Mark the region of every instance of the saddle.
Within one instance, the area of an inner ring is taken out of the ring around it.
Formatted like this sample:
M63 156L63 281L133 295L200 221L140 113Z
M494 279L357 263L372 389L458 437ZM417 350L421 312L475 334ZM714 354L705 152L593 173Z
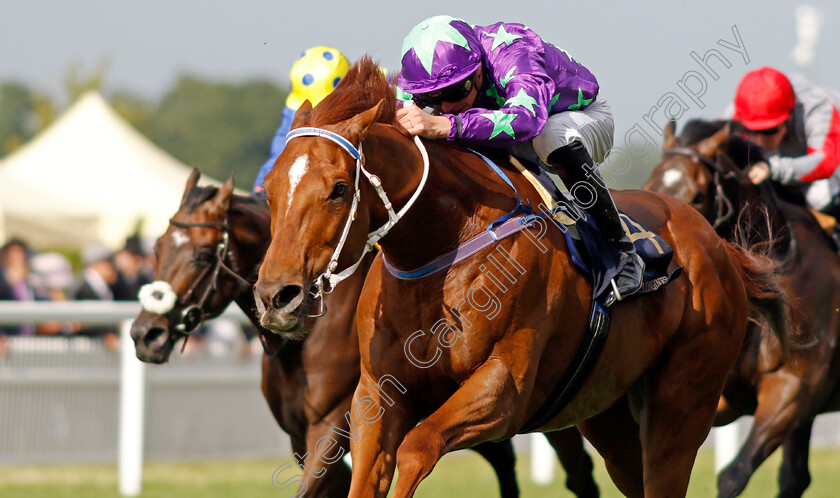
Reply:
M511 162L529 181L536 189L540 197L539 209L533 209L549 215L562 229L575 265L592 279L593 297L597 300L602 297L609 286L611 280L620 270L619 262L620 254L609 245L592 218L587 217L586 213L576 205L575 201L568 193L560 191L553 180L544 170L530 163L528 168L515 158L511 158ZM624 228L646 265L642 288L634 296L653 292L679 275L683 267L671 268L673 249L666 241L634 219L627 213L619 209L619 215Z

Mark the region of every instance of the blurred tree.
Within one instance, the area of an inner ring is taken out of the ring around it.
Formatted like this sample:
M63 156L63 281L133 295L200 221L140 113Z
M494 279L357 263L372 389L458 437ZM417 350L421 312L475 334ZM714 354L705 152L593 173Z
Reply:
M153 117L155 110L153 105L147 101L126 90L117 90L110 98L110 104L118 114L119 114L137 129L141 129L147 126Z
M107 73L111 64L110 58L105 58L101 59L96 68L88 73L84 71L82 62L75 62L70 65L66 73L65 80L65 88L70 102L74 102L79 97L85 93L92 90L100 91L103 88Z
M269 155L271 141L280 122L287 91L268 81L249 81L239 84L208 82L193 76L181 76L173 89L166 94L147 123L138 125L139 129L156 144L190 166L197 166L205 174L224 181L234 170L236 186L249 191L260 167Z
M16 82L2 82L0 86L0 157L4 156L24 143L53 120L55 113L55 109L51 100L42 94L32 90L22 83Z

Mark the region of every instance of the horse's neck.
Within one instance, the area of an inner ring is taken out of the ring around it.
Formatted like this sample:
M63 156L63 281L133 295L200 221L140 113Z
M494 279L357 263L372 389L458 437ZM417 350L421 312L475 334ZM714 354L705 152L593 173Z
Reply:
M247 278L251 275L256 275L270 241L270 213L266 204L261 199L233 196L231 201L229 222L232 230L231 235L237 264L242 277Z
M472 159L468 154L425 141L430 161L429 177L421 195L403 218L380 243L389 262L402 269L415 269L427 263L433 258L453 249L466 239L486 228L488 218L499 209L487 206L497 205L511 209L509 194L477 173L464 158ZM387 193L398 192L391 200L396 210L400 209L416 190L423 172L423 164L415 144L399 136L372 140L365 153L378 168L375 172L382 180ZM372 228L376 228L386 221L387 215L373 189L369 189L372 217ZM475 156L476 161L483 161Z
M231 242L234 271L238 271L242 278L251 281L255 279L270 239L269 230L270 218L269 211L265 209L255 200L235 195L231 199L229 222L231 226ZM254 325L260 329L252 287L240 288L234 300Z

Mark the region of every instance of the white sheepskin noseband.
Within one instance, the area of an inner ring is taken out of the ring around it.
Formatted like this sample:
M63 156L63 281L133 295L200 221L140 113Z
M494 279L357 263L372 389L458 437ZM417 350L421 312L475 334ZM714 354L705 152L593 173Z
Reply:
M170 312L174 308L177 298L176 294L169 283L165 281L158 280L141 287L138 293L138 297L143 309L151 313L160 315L164 315Z

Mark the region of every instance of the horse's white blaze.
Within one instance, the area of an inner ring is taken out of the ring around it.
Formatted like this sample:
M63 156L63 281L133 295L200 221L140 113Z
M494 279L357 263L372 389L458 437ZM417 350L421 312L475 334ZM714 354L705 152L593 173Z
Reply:
M174 244L176 248L181 246L190 241L189 236L180 230L176 230L172 232L173 245Z
M680 182L684 174L681 170L675 169L670 169L665 171L663 175L663 183L665 187L671 187Z
M308 155L304 154L296 159L289 171L289 179L290 183L287 200L287 211L291 207L295 190L301 179L308 169Z

